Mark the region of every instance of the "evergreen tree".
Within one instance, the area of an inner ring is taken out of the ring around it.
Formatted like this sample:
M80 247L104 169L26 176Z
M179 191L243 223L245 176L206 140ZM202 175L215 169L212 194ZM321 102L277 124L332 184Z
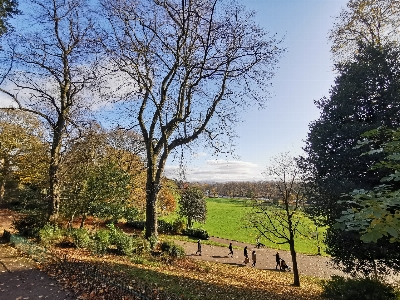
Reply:
M381 126L388 128L397 128L400 124L400 54L399 50L392 46L377 46L360 44L358 51L353 60L335 66L339 72L329 98L323 98L315 103L321 111L321 117L311 124L305 148L307 155L302 161L302 167L308 171L308 200L311 204L313 214L326 216L327 225L333 225L340 216L341 212L349 208L349 204L343 196L358 188L368 190L379 184L381 178L388 175L387 170L370 168L383 157L381 153L376 153L372 155L361 155L365 150L356 147L358 141L363 133ZM359 270L368 272L373 268L379 268L376 264L376 259L380 259L382 270L387 266L399 267L399 245L391 244L387 240L383 239L376 244L368 244L360 241L360 234L355 232L348 232L330 227L327 232L326 241L329 253L346 266L348 271L354 271Z

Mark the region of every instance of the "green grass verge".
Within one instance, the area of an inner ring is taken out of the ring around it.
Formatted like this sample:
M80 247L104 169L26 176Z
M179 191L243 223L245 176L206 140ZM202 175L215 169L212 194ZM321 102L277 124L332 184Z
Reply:
M246 220L245 219L251 208L248 201L244 199L218 198L207 198L207 219L205 224L195 223L194 227L198 227L207 230L210 235L231 240L254 244L255 244L258 233L255 229L246 228ZM307 237L297 236L295 247L298 253L313 254L317 254L318 250L316 238L315 237ZM284 250L289 250L289 244L279 244L273 243L262 237L259 239L266 247ZM314 226L311 220L309 220L305 215L305 224L310 227L308 231L313 230ZM324 234L326 229L319 228L318 233L321 238ZM163 219L170 220L176 219L177 215L171 215ZM325 250L325 246L321 242L321 254L326 255Z

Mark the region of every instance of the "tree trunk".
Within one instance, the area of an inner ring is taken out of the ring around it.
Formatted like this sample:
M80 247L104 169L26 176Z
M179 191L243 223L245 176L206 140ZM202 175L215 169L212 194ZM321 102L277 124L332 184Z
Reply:
M189 216L188 219L188 228L192 228L192 220Z
M51 155L49 171L49 178L50 182L49 193L49 222L54 223L56 222L59 216L60 202L60 184L58 176L59 169L60 163L60 153L62 141L62 130L64 126L65 121L61 116L53 133L54 134L53 139L51 151Z
M6 181L3 175L0 180L0 205L2 205L4 201L5 187L5 181Z
M87 216L86 212L85 214L83 214L81 221L80 228L82 229L84 226Z
M289 242L291 255L292 258L293 272L294 279L293 286L300 286L299 272L298 271L297 260L295 248L294 237L293 233L292 232L290 233L291 239Z
M151 181L146 184L146 229L145 236L148 240L151 236L158 236L158 234L157 227L158 229L157 220L157 205L156 207L157 200L157 196L159 184L153 181Z
M2 169L2 175L0 178L0 205L2 205L4 201L5 190L5 186L7 179L9 171L9 164L7 159L1 159L0 161L3 166Z

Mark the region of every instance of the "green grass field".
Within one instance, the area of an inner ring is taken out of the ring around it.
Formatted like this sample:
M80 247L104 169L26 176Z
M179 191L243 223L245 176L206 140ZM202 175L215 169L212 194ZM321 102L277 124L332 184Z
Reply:
M193 227L200 227L205 229L212 236L254 244L256 243L257 234L256 229L246 228L245 216L251 209L246 200L241 199L219 198L207 198L207 210L208 210L206 222L205 224L195 223ZM313 237L305 238L300 236L296 238L295 248L298 253L317 254L317 240ZM278 249L289 250L289 244L283 244L283 245L272 243L261 236L260 241L268 247ZM305 217L305 222L310 228L314 228L312 221ZM320 237L324 234L321 228L318 233ZM325 254L323 245L321 245L321 250L322 254ZM177 216L170 216L166 219L175 218Z

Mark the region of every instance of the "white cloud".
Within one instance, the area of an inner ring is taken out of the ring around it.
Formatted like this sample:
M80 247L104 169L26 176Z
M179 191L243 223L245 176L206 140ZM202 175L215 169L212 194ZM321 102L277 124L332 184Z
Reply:
M186 171L186 179L193 182L196 181L220 182L237 181L252 181L263 180L262 172L262 168L258 165L254 163L242 161L211 160L207 160L203 166L189 168ZM166 176L172 178L178 178L179 167L177 166L167 165L165 171Z

